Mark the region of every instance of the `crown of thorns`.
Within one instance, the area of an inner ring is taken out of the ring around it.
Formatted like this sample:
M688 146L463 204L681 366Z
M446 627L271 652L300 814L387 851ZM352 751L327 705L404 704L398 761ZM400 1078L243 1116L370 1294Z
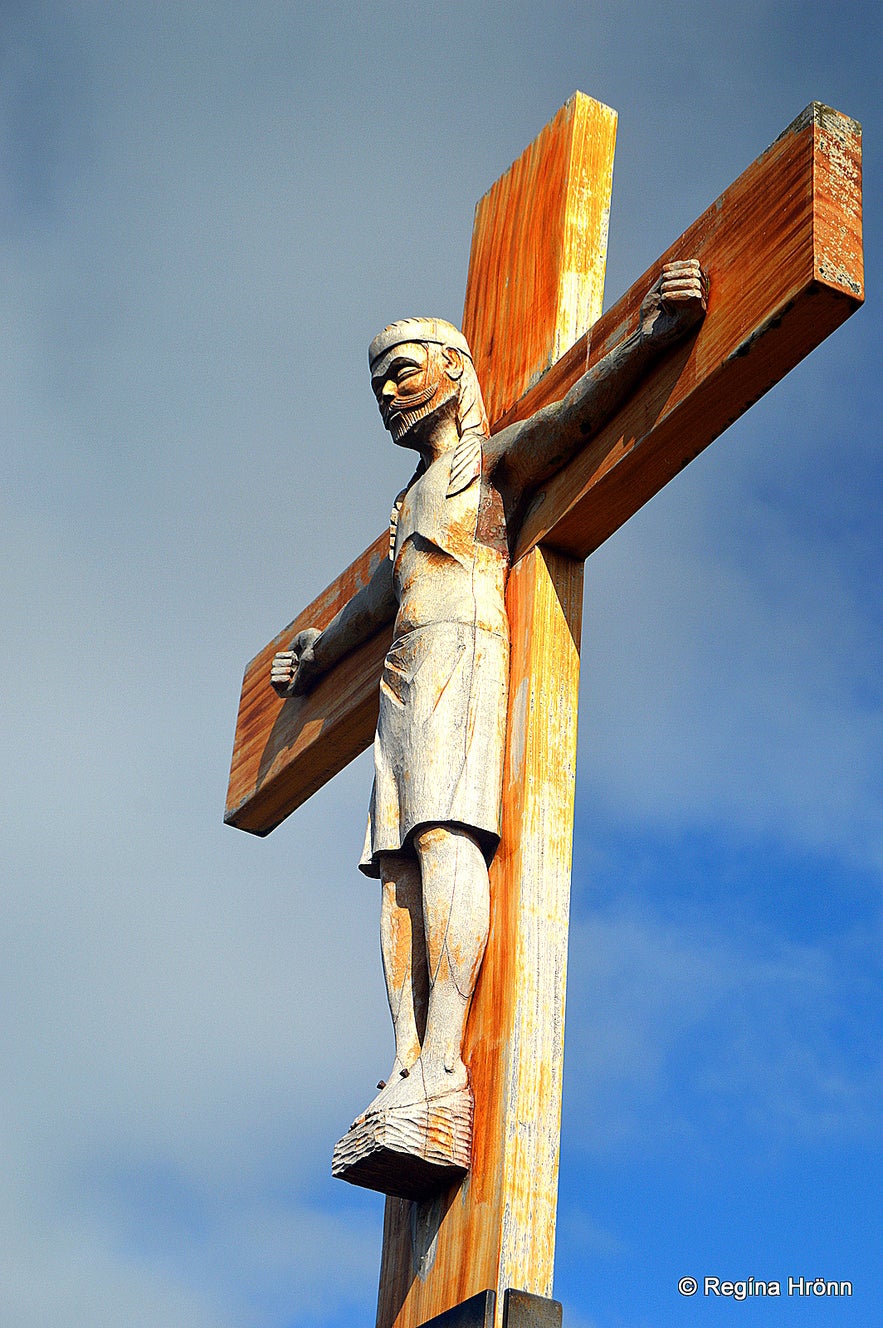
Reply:
M368 352L369 364L372 368L378 360L393 347L405 343L427 343L453 347L459 350L472 361L471 352L463 333L453 325L444 320L432 318L411 318L397 321L388 326L372 340Z

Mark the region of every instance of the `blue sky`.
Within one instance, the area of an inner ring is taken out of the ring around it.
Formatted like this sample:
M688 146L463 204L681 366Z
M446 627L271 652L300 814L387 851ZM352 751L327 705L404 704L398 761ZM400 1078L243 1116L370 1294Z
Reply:
M10 3L0 13L0 407L5 420L3 510L4 923L0 935L0 1321L11 1328L334 1328L373 1321L383 1201L329 1179L330 1149L388 1060L390 1037L377 957L377 898L356 871L371 769L363 757L264 842L223 827L220 819L243 664L378 532L404 472L377 419L364 365L367 341L391 318L424 311L460 318L474 202L577 87L620 112L607 290L612 302L813 98L865 123L867 306L590 559L587 574L556 1295L565 1302L567 1328L667 1328L683 1324L868 1325L880 1320L883 798L879 307L882 22L872 6L777 3L419 4L399 13L381 4ZM849 1302L682 1300L678 1277L852 1279Z

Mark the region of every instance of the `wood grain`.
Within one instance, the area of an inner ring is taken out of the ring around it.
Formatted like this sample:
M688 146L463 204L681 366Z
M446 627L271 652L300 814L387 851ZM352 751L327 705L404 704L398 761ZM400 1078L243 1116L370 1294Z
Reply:
M476 205L463 324L491 422L500 418L589 327L600 311L603 295L617 112L577 92Z
M509 1286L548 1297L552 1291L563 1061L564 1003L572 837L583 563L536 547L511 573L506 596L510 630L510 690L503 792L503 836L491 869L491 931L468 1022L464 1052L476 1099L470 1173L439 1200L420 1203L390 1197L386 1203L377 1328L412 1328L489 1287L497 1292L497 1328L501 1328L504 1292ZM473 345L477 369L499 408L566 344L566 338L601 312L607 234L607 205L611 183L615 117L603 106L593 112L584 97L570 102L478 206L463 327L493 329ZM528 181L536 182L542 200L553 199L552 216L529 216ZM416 1232L433 1232L431 1267L415 1240ZM530 303L511 295L524 287ZM589 169L606 174L587 183ZM507 348L502 362L495 347Z
M697 338L657 367L633 402L538 495L522 529L516 552L521 557L541 539L572 556L585 557L859 306L863 298L861 215L861 129L853 120L814 102L607 313L494 423L495 430L562 396L587 366L634 328L641 298L665 259L698 256L711 274L709 313ZM385 544L385 534L249 664L244 677L225 819L242 829L264 835L372 742L376 713L376 688L386 643L382 635L340 666L306 699L281 703L268 683L268 662L300 626L326 623L351 594ZM505 401L520 379L507 368L510 385L499 400ZM468 310L463 322L480 328L481 319ZM479 331L480 356L492 356ZM595 206L598 233L607 221ZM600 149L585 149L588 159L602 156Z
M306 696L281 700L270 685L270 666L275 652L286 649L297 632L309 626L323 628L358 589L367 584L375 567L388 553L388 530L250 661L245 671L238 713L225 816L226 823L263 837L370 744L377 721L379 676L392 633L382 632L350 654Z
M860 306L863 296L861 205L861 129L855 122L815 102L633 285L585 339L543 383L511 410L504 423L533 414L540 400L557 398L582 372L584 355L594 362L637 325L639 303L664 262L696 256L709 276L709 311L696 337L660 364L616 418L536 496L518 538L516 557L543 539L574 556L586 557Z
M453 1187L440 1202L419 1204L392 1198L386 1201L377 1328L413 1328L483 1289L495 1288L499 1315L507 1286L549 1297L552 1292L563 1062L564 1009L575 772L583 563L537 547L512 571L507 598L511 632L511 692L504 785L504 832L491 872L491 932L468 1024L464 1057L470 1069L476 1101L471 1171L462 1185ZM418 1276L414 1232L434 1225L433 1264L427 1276Z
M422 1200L438 1193L439 1189L461 1181L470 1167L473 1126L473 1099L468 1089L411 1105L408 1109L391 1109L368 1116L338 1141L332 1157L332 1174L351 1183L408 1199Z

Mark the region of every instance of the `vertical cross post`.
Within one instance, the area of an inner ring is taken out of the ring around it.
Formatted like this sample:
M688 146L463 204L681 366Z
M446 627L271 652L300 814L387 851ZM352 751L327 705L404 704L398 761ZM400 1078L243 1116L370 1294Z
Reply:
M491 870L492 911L489 942L470 1016L465 1050L476 1098L472 1167L465 1181L433 1200L420 1203L387 1198L377 1328L412 1328L489 1287L497 1292L498 1319L507 1287L549 1296L552 1288L562 1083L564 1005L575 767L583 561L538 545L512 568L507 597L511 639L510 696L504 788L503 837ZM463 326L471 347L492 426L591 325L601 312L616 116L610 109L577 93L477 205Z
M707 314L696 336L650 369L637 390L570 461L533 494L517 534L507 600L512 642L503 835L493 866L490 941L475 996L464 1050L475 1082L476 1113L471 1170L464 1181L426 1203L386 1202L378 1328L408 1328L482 1307L484 1328L501 1328L506 1303L527 1306L551 1290L556 1198L582 561L750 406L862 304L861 126L833 109L813 102L599 320L615 120L613 112L577 94L479 204L477 211L464 322L495 431L555 401L637 327L641 302L666 262L698 258L711 283ZM370 743L377 712L377 681L390 638L385 627L352 651L308 695L282 701L269 684L269 660L304 627L324 627L369 579L389 550L386 531L245 668L225 815L229 824L259 835L267 833Z

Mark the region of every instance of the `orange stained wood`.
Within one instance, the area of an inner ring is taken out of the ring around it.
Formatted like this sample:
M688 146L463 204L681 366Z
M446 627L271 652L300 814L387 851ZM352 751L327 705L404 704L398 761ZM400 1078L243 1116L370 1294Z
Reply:
M472 1164L466 1180L433 1203L418 1205L391 1198L386 1203L377 1328L412 1328L488 1287L497 1290L497 1328L507 1286L549 1296L552 1292L563 1062L564 1002L572 836L583 563L537 547L511 571L507 591L511 654L503 797L503 836L491 869L491 924L488 944L468 1022L464 1055L472 1077L476 1104ZM594 322L602 307L615 117L608 109L579 96L570 102L478 205L463 326L478 329L484 308L494 309L493 331L507 351L501 368L479 335L476 368L501 409L534 374L535 363L546 367L578 325ZM541 209L550 209L544 229L531 211L530 180L536 181ZM572 242L573 216L590 200L578 243ZM429 1268L416 1233L435 1237ZM533 303L508 297L524 285ZM594 163L600 176L588 181L586 163ZM542 285L530 280L536 269L544 273ZM497 369L505 376L498 392Z
M613 110L577 92L476 205L463 323L491 422L499 419L589 327L600 311L603 294L617 116Z
M418 1204L387 1198L377 1328L412 1328L486 1288L497 1289L499 1312L505 1287L552 1295L563 1061L564 1008L576 749L583 562L537 547L512 571L507 597L511 635L511 689L504 788L504 833L491 869L491 929L468 1026L464 1055L471 1073L476 1103L472 1165L468 1178L434 1203ZM429 1250L432 1264L423 1277L414 1266Z
M378 688L381 666L389 645L389 633L381 632L345 659L306 696L282 701L269 684L270 668L275 652L287 649L297 632L309 626L324 628L347 601L370 580L373 570L388 553L390 536L385 532L247 665L242 686L227 799L226 822L264 836L368 746L373 737L379 705Z
M540 539L576 557L586 557L748 407L853 312L863 300L861 200L861 129L852 119L814 102L606 314L493 423L495 430L562 396L584 370L636 326L640 301L665 258L699 257L712 278L708 313L697 337L658 366L632 400L587 448L539 492L523 526L516 552L521 557ZM326 623L361 583L372 556L380 556L385 534L316 601L325 617L310 620L313 605L273 641L246 668L232 762L226 817L230 824L264 835L372 742L376 713L376 689L386 644L383 633L347 660L309 697L281 703L268 683L268 662L301 626ZM494 340L468 308L463 322L479 335L476 363L487 373ZM560 163L601 159L601 148L572 146L568 157L556 138L551 145ZM598 234L607 226L599 188L593 196ZM506 403L524 377L507 369L510 384L499 400ZM470 287L486 299L487 278L470 275ZM598 286L594 254L586 262L588 282ZM498 185L486 197L499 212ZM494 250L485 236L477 251ZM489 225L480 203L476 219ZM534 345L532 365L543 359Z
M532 414L541 399L554 400L582 371L585 354L594 363L636 325L641 300L665 261L697 257L709 276L709 310L697 336L660 363L616 417L536 497L518 538L516 557L542 539L573 555L585 558L747 409L859 307L864 297L862 245L861 130L854 120L814 102L647 271L600 321L562 363L500 423Z

